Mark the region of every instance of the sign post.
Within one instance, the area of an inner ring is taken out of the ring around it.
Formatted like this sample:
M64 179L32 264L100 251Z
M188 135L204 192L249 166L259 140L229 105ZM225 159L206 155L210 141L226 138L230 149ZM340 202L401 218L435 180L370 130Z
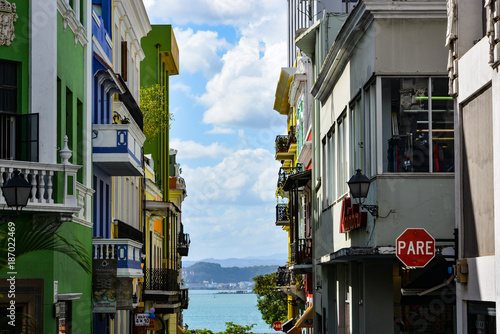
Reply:
M408 267L423 268L435 257L435 240L424 228L407 228L396 240L396 256Z

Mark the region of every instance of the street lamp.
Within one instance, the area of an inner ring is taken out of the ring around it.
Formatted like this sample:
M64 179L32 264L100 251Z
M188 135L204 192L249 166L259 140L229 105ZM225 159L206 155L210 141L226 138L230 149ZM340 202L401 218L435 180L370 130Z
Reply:
M378 205L367 205L363 204L363 203L367 196L369 190L370 184L370 180L363 174L361 174L361 170L357 168L356 174L352 176L348 182L347 182L352 196L360 206L360 207L365 209L374 217L378 217Z
M1 188L4 197L6 201L7 207L13 207L16 209L16 213L21 209L26 206L29 199L31 195L31 191L32 187L29 183L20 172L19 170L14 170L12 177L8 179Z

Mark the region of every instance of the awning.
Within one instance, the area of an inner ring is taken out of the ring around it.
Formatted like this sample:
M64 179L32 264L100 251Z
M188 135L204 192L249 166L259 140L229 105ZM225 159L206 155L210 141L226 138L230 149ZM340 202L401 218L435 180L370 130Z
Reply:
M288 333L288 331L290 331L292 329L296 319L292 318L283 323L282 328L282 332Z
M307 308L307 309L297 322L295 325L295 327L302 328L309 328L313 327L313 307L311 306Z
M293 326L295 327L293 327L286 333L289 334L299 334L301 333L301 329L297 327Z
M184 330L178 325L177 328L177 334L184 334Z
M295 186L300 187L304 186L311 180L311 176L312 170L305 170L307 171L300 172L289 176L286 181L283 187L283 191L288 191L295 187Z

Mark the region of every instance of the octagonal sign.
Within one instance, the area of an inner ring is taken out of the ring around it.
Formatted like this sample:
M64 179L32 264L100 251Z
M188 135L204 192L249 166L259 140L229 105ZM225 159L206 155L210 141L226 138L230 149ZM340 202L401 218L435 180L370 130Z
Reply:
M435 240L424 228L407 228L396 240L396 256L408 267L412 267L421 268L426 266L435 256Z

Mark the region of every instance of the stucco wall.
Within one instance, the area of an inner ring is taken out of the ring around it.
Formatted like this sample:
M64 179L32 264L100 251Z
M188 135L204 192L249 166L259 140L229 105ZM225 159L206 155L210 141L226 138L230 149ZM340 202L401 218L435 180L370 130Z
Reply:
M375 70L379 73L446 73L447 59L447 50L444 44L444 37L446 33L446 19L377 19L374 24L375 32L375 49L376 53L375 62Z

